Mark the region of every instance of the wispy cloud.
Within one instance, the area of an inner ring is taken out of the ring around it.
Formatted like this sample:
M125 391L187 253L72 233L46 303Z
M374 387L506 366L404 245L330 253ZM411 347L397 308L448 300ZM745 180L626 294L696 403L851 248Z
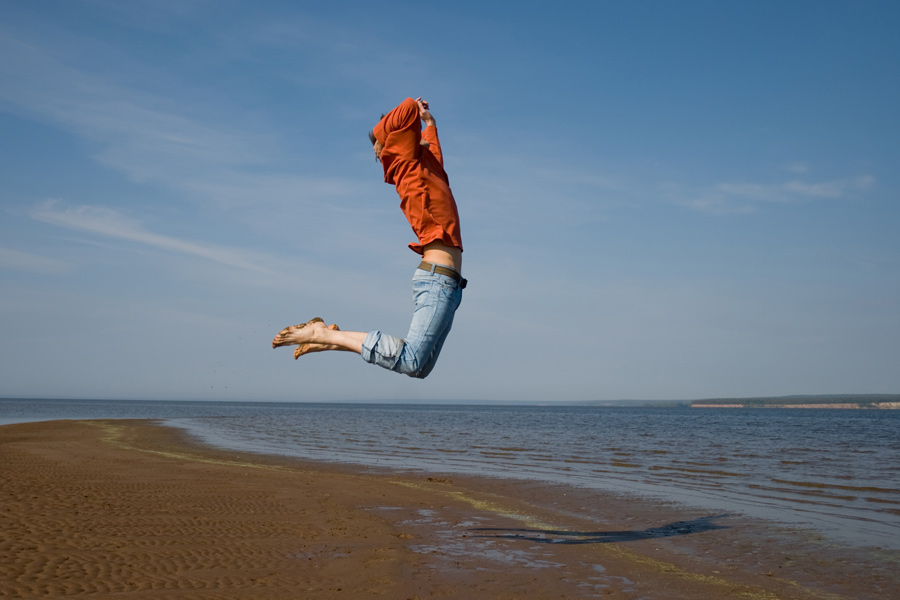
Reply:
M277 277L277 273L265 265L266 258L248 250L182 240L177 238L147 231L141 225L139 221L110 208L92 206L62 207L58 201L51 200L43 203L30 213L33 219L53 225L146 245L173 253L197 257L230 267Z
M265 145L264 136L195 116L190 106L177 107L177 96L161 96L152 92L153 84L145 80L145 89L126 87L110 81L94 72L70 65L52 47L18 38L9 31L0 30L0 74L4 83L0 84L0 99L13 110L37 116L102 145L96 158L107 165L125 172L135 180L162 179L169 181L182 179L200 167L204 170L262 163L260 148Z
M71 266L67 263L62 261L8 248L0 247L0 269L7 269L44 274L54 274L70 270Z
M809 172L811 168L809 164L805 162L793 162L784 166L784 170L796 174L801 175L805 174Z
M306 203L325 208L340 209L339 205L333 201L337 198L352 199L364 198L371 194L372 183L350 178L311 177L307 175L274 174L226 173L220 179L194 179L184 183L185 188L205 197L214 198L218 204L233 208L252 206L257 207L262 203L269 207L302 204Z
M185 277L195 280L210 280L228 287L250 287L256 294L262 290L290 296L316 306L341 306L349 310L352 306L341 304L346 299L358 297L359 289L366 289L366 308L405 314L405 307L397 305L397 297L381 285L381 276L364 262L346 265L306 261L303 256L282 256L239 247L188 240L149 231L140 220L108 207L84 205L68 206L57 200L49 200L35 207L30 213L31 218L47 224L92 235L107 240L119 250L129 243L165 252L177 259L177 269ZM65 264L17 254L4 255L0 251L0 268L8 261L20 268L42 269L50 274L54 268L67 268ZM201 259L198 264L183 258Z
M269 20L253 25L244 33L246 41L262 48L276 48L287 49L302 59L290 62L290 71L283 73L284 77L314 89L344 85L356 90L363 89L370 90L377 100L378 91L389 92L390 101L394 101L396 90L406 88L413 82L418 87L432 88L442 83L442 78L434 70L422 53L407 44L396 44L386 40L375 31L349 28L345 22L335 23L305 15L295 14L278 20ZM448 96L453 90L448 88Z
M873 187L876 179L870 175L862 175L857 177L827 181L812 181L797 179L776 183L720 183L695 193L689 193L679 186L670 184L664 187L664 192L677 203L695 210L717 214L730 214L755 212L762 205L768 203L793 204L821 200L850 198Z
M855 178L825 182L809 182L796 180L785 183L783 187L788 193L815 198L840 198L845 197L852 193L864 191L872 187L875 183L875 178L870 175L864 175Z
M298 192L317 201L324 197L360 195L358 187L336 179L312 174L281 173L271 167L283 159L278 149L280 133L257 119L248 119L239 107L229 107L227 101L217 98L215 116L206 109L209 92L178 84L174 74L163 75L118 57L120 70L129 68L134 72L109 78L91 64L80 65L66 58L63 43L31 38L0 26L0 108L38 118L95 143L94 160L127 176L133 181L154 183L203 201L234 207L251 204L257 208L297 200ZM87 55L103 54L100 43L79 39L68 43L93 49Z

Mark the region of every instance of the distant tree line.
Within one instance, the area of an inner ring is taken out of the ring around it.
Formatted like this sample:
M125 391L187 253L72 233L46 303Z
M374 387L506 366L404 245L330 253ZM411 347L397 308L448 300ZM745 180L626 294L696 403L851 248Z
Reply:
M879 404L900 402L900 394L851 394L847 395L809 395L770 397L731 398L715 398L692 401L691 406L700 407L708 405L738 405L749 408L774 407L789 405L827 405L856 404L860 408L873 408Z

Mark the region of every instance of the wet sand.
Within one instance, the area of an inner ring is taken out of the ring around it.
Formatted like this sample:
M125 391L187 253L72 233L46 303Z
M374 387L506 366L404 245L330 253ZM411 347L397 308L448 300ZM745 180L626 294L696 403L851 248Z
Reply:
M840 547L812 533L753 520L579 489L528 482L400 473L217 450L194 443L180 431L145 421L59 421L0 426L0 597L182 598L249 599L311 598L462 599L514 598L709 599L848 599L893 598L900 587L900 552Z

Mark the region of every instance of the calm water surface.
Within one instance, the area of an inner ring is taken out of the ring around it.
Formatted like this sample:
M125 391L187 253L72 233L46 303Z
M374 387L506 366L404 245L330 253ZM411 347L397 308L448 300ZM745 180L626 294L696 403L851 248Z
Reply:
M563 407L304 404L270 403L0 400L0 423L61 418L156 418L185 429L207 443L240 450L409 470L525 478L674 501L723 512L733 512L813 527L834 540L855 544L900 549L900 411Z

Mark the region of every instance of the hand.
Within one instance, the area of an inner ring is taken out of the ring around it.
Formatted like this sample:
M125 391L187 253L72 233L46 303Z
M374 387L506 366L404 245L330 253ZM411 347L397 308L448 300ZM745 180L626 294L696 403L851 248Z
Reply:
M420 96L416 101L418 107L419 113L420 118L428 125L434 125L435 121L433 117L429 111L429 103L423 100Z
M375 154L375 158L377 162L381 163L381 154L384 148L384 146L381 142L376 140L376 141L373 145L373 149Z

